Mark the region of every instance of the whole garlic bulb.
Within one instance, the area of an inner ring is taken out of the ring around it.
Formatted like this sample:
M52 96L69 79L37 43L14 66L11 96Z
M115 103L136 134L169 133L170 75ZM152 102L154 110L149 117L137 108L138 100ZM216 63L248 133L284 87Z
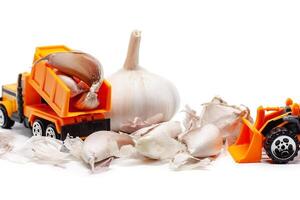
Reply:
M115 131L122 131L122 126L139 118L144 121L154 116L162 116L156 123L170 120L177 111L179 106L179 95L175 86L169 81L158 75L151 73L139 66L138 58L139 56L139 49L141 36L141 32L137 31L133 31L130 40L127 57L123 68L108 78L112 85L112 100L111 123L111 129Z

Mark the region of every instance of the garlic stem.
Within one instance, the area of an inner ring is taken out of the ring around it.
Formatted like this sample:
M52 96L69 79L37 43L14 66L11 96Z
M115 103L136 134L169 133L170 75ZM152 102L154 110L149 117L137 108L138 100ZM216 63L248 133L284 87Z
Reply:
M124 69L129 70L133 70L137 68L139 64L139 51L141 35L141 32L136 30L137 31L133 31L131 35L129 44L128 49L127 56L124 65Z

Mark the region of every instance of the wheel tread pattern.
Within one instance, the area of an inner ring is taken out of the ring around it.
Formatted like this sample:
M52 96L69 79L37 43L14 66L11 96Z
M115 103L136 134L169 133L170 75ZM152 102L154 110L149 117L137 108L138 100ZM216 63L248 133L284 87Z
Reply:
M299 149L299 141L296 134L293 133L287 129L283 127L274 127L266 137L264 144L264 148L269 158L271 158L273 163L280 164L285 164L289 162L294 160L295 157L297 157ZM272 142L278 137L282 135L285 135L291 137L296 143L296 150L294 154L289 158L285 160L281 160L274 156L272 152L271 153L271 148Z

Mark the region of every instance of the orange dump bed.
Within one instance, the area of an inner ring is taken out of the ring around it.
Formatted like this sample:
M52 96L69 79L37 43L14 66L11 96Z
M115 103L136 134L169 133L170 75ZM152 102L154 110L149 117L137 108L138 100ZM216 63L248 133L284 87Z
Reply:
M100 104L96 109L92 110L84 111L75 109L72 105L71 98L70 100L71 93L70 89L66 85L56 74L54 71L54 69L47 65L46 61L41 61L33 66L31 73L27 80L28 82L34 89L47 103L55 112L58 116L63 118L68 117L75 117L80 115L95 114L99 114L104 113L109 111L111 107L111 87L109 83L105 80L99 90L98 95L99 100ZM61 46L53 46L47 47L37 48L34 59L34 62L41 58L46 56L51 53L66 51L71 51L67 47Z

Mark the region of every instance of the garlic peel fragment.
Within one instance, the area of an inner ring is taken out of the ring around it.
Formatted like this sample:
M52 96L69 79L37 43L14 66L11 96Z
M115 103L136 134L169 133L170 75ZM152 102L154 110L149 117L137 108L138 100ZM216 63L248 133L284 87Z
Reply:
M18 156L18 160L14 160L17 162L34 162L53 165L58 166L62 166L68 162L72 160L70 154L65 152L61 151L63 145L62 141L48 137L38 136L34 136L29 139L26 142L23 146L17 149L14 153Z
M136 140L135 144L136 143L135 147L138 153L148 158L159 160L169 159L173 157L179 152L185 150L185 146L183 144L176 140L177 136L182 132L182 130L180 122L174 121L169 122L165 122L160 124L153 125L149 127L144 128L134 133L133 132L133 136Z
M129 121L125 123L121 124L120 131L123 132L128 133L132 133L143 128L150 126L154 124L157 124L162 122L163 120L163 114L161 113L159 113L143 121L140 117L136 117L132 120L134 121Z
M14 146L13 144L14 138L14 136L10 133L6 133L0 132L0 157L9 152L13 150Z
M136 148L139 153L148 158L158 160L163 160L173 158L178 152L183 151L185 150L185 146L176 140L167 135L158 135L154 137L152 136L145 136L136 141Z
M191 156L189 153L184 152L176 155L170 162L170 168L174 170L189 170L206 167L207 166L211 163L211 159L209 158L200 159L196 157Z

